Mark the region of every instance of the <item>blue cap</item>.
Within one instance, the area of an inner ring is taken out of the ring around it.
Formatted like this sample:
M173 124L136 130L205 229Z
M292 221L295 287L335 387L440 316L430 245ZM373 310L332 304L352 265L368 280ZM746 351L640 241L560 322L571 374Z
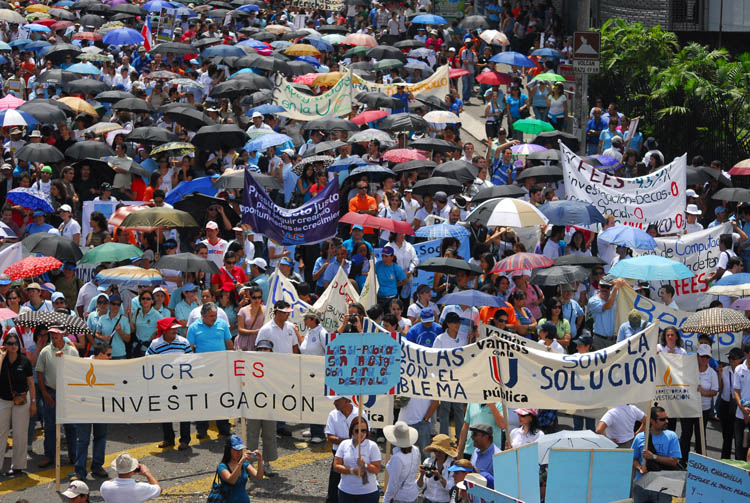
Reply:
M235 450L241 450L246 449L246 447L242 440L240 436L236 435L232 435L230 438L231 448Z
M122 302L121 296L118 294L114 294L109 297L109 301L110 303L117 302Z
M284 257L280 260L280 264L283 265L294 266L294 262L293 261L290 257L286 256L288 257Z
M715 214L717 215L720 213L722 213L726 212L726 208L722 206L719 206L715 208Z
M428 307L421 310L420 314L420 318L421 322L433 322L435 317L434 312L431 308Z
M395 253L394 248L388 245L382 249L382 255L394 255Z
M9 279L0 279L0 286L4 286L9 285L11 284L11 280Z
M362 225L353 225L352 228L352 230L364 230Z
M37 210L33 212L33 216L44 216L47 214L43 211L41 210Z
M191 282L188 283L185 283L182 287L182 292L189 292L197 290L198 286Z
M475 471L470 468L456 464L454 464L447 470L450 472L468 472L472 473Z

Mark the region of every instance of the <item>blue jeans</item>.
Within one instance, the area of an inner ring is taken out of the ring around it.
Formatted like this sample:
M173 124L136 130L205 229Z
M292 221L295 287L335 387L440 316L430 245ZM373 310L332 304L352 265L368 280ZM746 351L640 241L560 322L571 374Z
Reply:
M532 107L534 113L534 117L539 120L546 121L547 121L548 108L546 105L542 106L538 106L534 105Z
M587 155L593 155L597 154L598 148L598 142L596 143L587 143L586 146L587 151Z
M55 432L56 420L56 407L50 407L45 401L42 411L45 435L43 444L44 448L44 457L51 460L55 459L56 436ZM67 440L68 455L70 463L74 463L76 459L76 425L72 424L63 425L65 436ZM55 401L56 399L56 392L54 389L47 387L47 391Z
M465 412L465 404L454 402L441 402L439 406L440 433L453 437L450 433L450 412L453 411L456 437L460 434L463 425Z
M429 422L423 422L421 421L417 423L409 425L417 430L418 434L417 445L421 454L424 458L424 449L430 445L431 439L431 426Z
M379 499L379 491L375 491L371 493L367 494L357 495L349 494L338 490L338 499L339 503L378 503ZM374 477L375 475L369 472L368 477Z
M595 430L595 419L575 415L573 418L574 430L579 431L584 429L584 421L585 423L585 429L593 431Z
M469 101L471 96L474 83L474 76L470 71L469 75L462 76L462 95L463 93L462 99L465 105Z
M86 464L91 434L93 428L93 448L92 453L91 472L103 469L103 465L105 458L105 454L107 435L107 424L79 424L75 426L77 430L75 469L76 475L84 480L87 474Z

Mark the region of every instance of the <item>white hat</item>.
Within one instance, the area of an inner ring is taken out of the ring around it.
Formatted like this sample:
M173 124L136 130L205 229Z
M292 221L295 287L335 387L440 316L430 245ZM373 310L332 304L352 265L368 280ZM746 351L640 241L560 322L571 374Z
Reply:
M685 195L686 193L686 197L690 197L695 198L699 197L695 190L691 189L687 189Z
M208 221L205 226L206 229L209 229L218 230L218 226L216 222L212 221Z
M114 469L118 475L121 474L125 474L133 472L138 466L138 461L126 452L124 452L116 457L111 464L112 469Z
M418 433L416 429L408 426L404 421L397 421L394 425L390 425L383 428L383 433L386 439L394 446L402 448L408 448L415 444L418 438Z
M285 153L291 157L293 157L295 153L295 150L291 148L287 148L282 150L282 153Z
M462 481L455 485L460 489L467 491L467 481L475 485L486 487L487 483L487 479L483 476L477 473L468 473Z
M53 293L51 297L51 301L54 302L59 299L65 299L65 297L63 293L57 291Z
M258 267L263 270L267 269L267 262L262 258L258 257L250 261L250 264Z
M67 204L64 204L59 207L58 211L61 211L72 212L72 210L71 206Z
M89 495L89 489L86 483L80 480L75 480L70 482L70 484L65 491L60 494L68 498L75 498L80 495Z
M257 111L253 113L252 116L253 119L257 117L262 118L263 118L263 114Z
M701 344L698 346L697 353L700 356L711 356L711 348L712 347L707 344Z
M688 204L686 209L686 213L691 215L695 215L699 216L702 215L702 211L700 210L696 204Z

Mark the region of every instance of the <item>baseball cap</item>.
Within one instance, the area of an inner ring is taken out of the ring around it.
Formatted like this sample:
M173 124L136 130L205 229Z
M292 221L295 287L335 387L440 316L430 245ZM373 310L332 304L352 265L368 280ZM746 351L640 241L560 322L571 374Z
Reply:
M293 312L293 311L292 307L288 305L288 303L282 300L278 300L274 305L274 311L289 313Z
M288 149L284 149L280 152L285 153L291 157L294 156L295 152L295 150L291 148L286 148Z
M255 111L257 112L253 112L252 117L253 119L257 117L262 118L263 118L263 114L259 112Z
M138 463L137 459L133 458L129 453L125 452L119 455L112 461L111 466L116 472L118 474L126 474L134 471L138 467Z
M494 434L493 433L493 430L491 425L484 423L479 423L469 427L470 431L476 431L490 435Z
M700 356L711 356L711 347L706 344L702 344L698 346L697 353Z
M687 189L685 193L686 197L690 197L695 198L699 197L695 190L693 189Z
M89 489L86 483L80 480L75 480L70 482L70 484L66 490L61 493L64 496L68 498L74 498L81 495L89 495Z
M43 211L41 210L37 210L33 212L33 216L35 217L38 216L44 216L47 214Z
M28 290L33 289L40 290L41 292L41 286L40 284L36 282L33 282L26 286L27 291Z
M121 296L118 294L114 294L109 297L109 302L111 303L118 302L122 302Z
M456 52L456 49L454 47L450 47L448 50L448 52Z
M699 216L702 215L702 211L700 210L696 204L688 204L686 208L686 212L687 214Z
M461 318L457 313L453 312L448 312L450 313L447 313L444 319L445 324L446 323L459 323L461 322Z
M717 215L721 213L725 213L726 212L726 208L722 206L719 206L715 208L715 215Z
M433 199L442 203L447 203L447 194L442 191L438 191L434 194Z
M382 250L382 255L387 255L391 256L395 254L393 247L389 246L385 246Z
M641 323L643 321L639 310L633 309L629 312L628 319L629 323L632 328L636 328L640 327Z
M68 204L64 204L59 207L58 211L72 212L72 208Z
M450 472L475 472L475 468L468 459L460 459L453 464L448 470Z
M206 229L209 229L218 230L218 226L216 222L212 221L208 221L205 226Z
M100 186L100 190L105 191L111 191L112 189L112 188L111 184L107 182L103 182Z
M273 350L273 343L272 341L267 339L262 339L264 340L257 341L255 344L255 350L264 349Z
M7 163L3 163L1 167L0 168L2 170L13 170L13 166L11 164Z
M425 308L421 310L420 315L420 320L423 322L433 322L435 317L434 312L431 308Z
M182 292L189 292L197 290L197 285L191 282L187 283L185 283L182 287Z
M52 168L49 166L44 166L41 170L41 172L52 173Z
M65 299L65 295L60 292L54 292L51 297L51 301L54 302L58 300L59 299Z
M49 328L49 332L56 333L64 334L65 333L65 329L61 327L57 326L52 326L50 327ZM122 473L126 473L128 472L124 472Z
M250 261L250 264L255 266L263 270L267 269L267 262L262 258L258 257Z
M283 257L280 261L280 265L283 265L294 266L294 262L293 261L290 257L286 256L288 257Z
M593 342L593 338L592 337L588 332L589 331L585 331L579 335L576 339L572 340L573 344L577 345L581 344L582 345L587 345L591 346Z
M352 230L360 230L364 231L363 226L359 225L353 225L352 228Z

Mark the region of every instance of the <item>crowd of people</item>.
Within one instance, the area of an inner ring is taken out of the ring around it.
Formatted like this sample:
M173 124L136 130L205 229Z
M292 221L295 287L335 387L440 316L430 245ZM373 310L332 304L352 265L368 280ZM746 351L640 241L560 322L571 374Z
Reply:
M565 88L551 76L572 55L571 43L551 2L476 2L466 8L463 21L436 20L430 0L400 3L352 1L328 11L255 0L183 5L157 0L143 4L62 0L53 4L24 2L0 10L0 52L3 160L0 177L2 255L22 241L26 254L61 258L59 265L23 275L0 273L0 308L3 343L0 352L0 450L12 432L12 459L4 477L26 476L29 452L36 468L52 466L55 454L56 378L62 355L103 360L143 358L149 355L244 351L324 355L328 334L320 311L305 312L304 326L290 323L291 306L285 301L269 302L269 281L274 273L290 279L299 298L312 306L342 269L358 293L372 274L379 280L376 304L352 303L339 331L361 331L366 319L421 346L450 349L477 341L481 322L538 342L543 350L560 354L584 353L608 347L647 326L637 309L620 326L615 325L616 301L626 281L607 272L633 250L601 240L599 234L617 224L611 213L599 229L552 225L533 235L511 226L489 226L467 218L480 201L511 194L535 207L566 198L562 177L523 176L528 168L558 164L557 139L576 147ZM464 477L493 488L492 454L531 443L560 429L557 410L516 408L504 416L502 403L458 403L412 398L399 409L397 423L382 430L371 428L348 397L334 397L326 426L312 425L302 434L313 444L329 443L333 449L327 502L376 502L381 494L376 476L385 468L390 477L383 501L449 503L465 499ZM424 282L415 245L428 238L361 225L339 225L338 234L316 244L291 245L268 238L243 223L244 173L250 173L280 207L295 208L310 201L335 179L340 184L341 210L405 223L417 232L445 222L454 234L440 235L439 258L461 260L467 267L445 268ZM699 420L681 417L681 437L660 405L646 411L622 403L599 418L574 416L574 429L590 429L634 451L634 474L683 467L693 440L701 453ZM708 335L697 348L704 425L717 419L723 433L722 458L748 459L745 433L750 423L750 343L730 351L726 362L714 360ZM694 155L692 163L707 179L688 184L685 234L730 222L734 231L720 238L721 255L709 282L750 268L750 206L711 198L732 180L721 163ZM211 490L217 501L247 502L246 481L277 475L270 463L278 458L277 438L291 435L290 425L270 420L248 420L245 443L222 418L215 425L227 444ZM668 161L654 137L643 139L616 105L593 101L582 151L616 160L602 169L621 177L643 176L660 168ZM321 122L289 119L271 92L284 76L303 95L318 96L334 85L316 79L349 69L365 82L389 85L389 95L353 92L352 111L329 127ZM87 476L106 479L107 424L65 424L67 461L75 470L64 496L75 502L88 501ZM493 272L499 261L527 251L552 260L578 255L588 268L585 279L552 286L534 284L531 269ZM118 476L100 486L104 501L143 501L160 495L160 485L146 466L124 453L111 466ZM122 220L138 213L133 205L188 212L191 223L130 227ZM499 298L503 307L441 304L442 296L474 289ZM471 138L461 129L460 118L473 98L481 101L486 138ZM178 438L171 423L163 423L161 449L190 450L192 424L181 421ZM108 280L106 272L126 264L159 271L158 282ZM447 64L451 73L442 97L409 90ZM636 292L677 308L673 286L640 281ZM678 327L662 327L659 351L684 354ZM530 116L550 124L551 134L535 139L514 125ZM518 149L533 139L547 155L535 158ZM44 430L43 453L31 451L38 422ZM429 112L452 113L456 120L427 121ZM381 442L387 439L395 450L383 465ZM198 439L207 438L208 421L194 423ZM504 53L517 53L524 62L506 66ZM385 128L389 117L407 121L408 127ZM716 297L711 305L728 307L735 297ZM432 185L434 168L451 182ZM58 251L41 253L32 247L52 243ZM649 444L643 442L647 412L650 423ZM60 322L45 322L42 313L58 314ZM30 325L15 322L25 314L37 321ZM658 238L654 224L646 232Z

